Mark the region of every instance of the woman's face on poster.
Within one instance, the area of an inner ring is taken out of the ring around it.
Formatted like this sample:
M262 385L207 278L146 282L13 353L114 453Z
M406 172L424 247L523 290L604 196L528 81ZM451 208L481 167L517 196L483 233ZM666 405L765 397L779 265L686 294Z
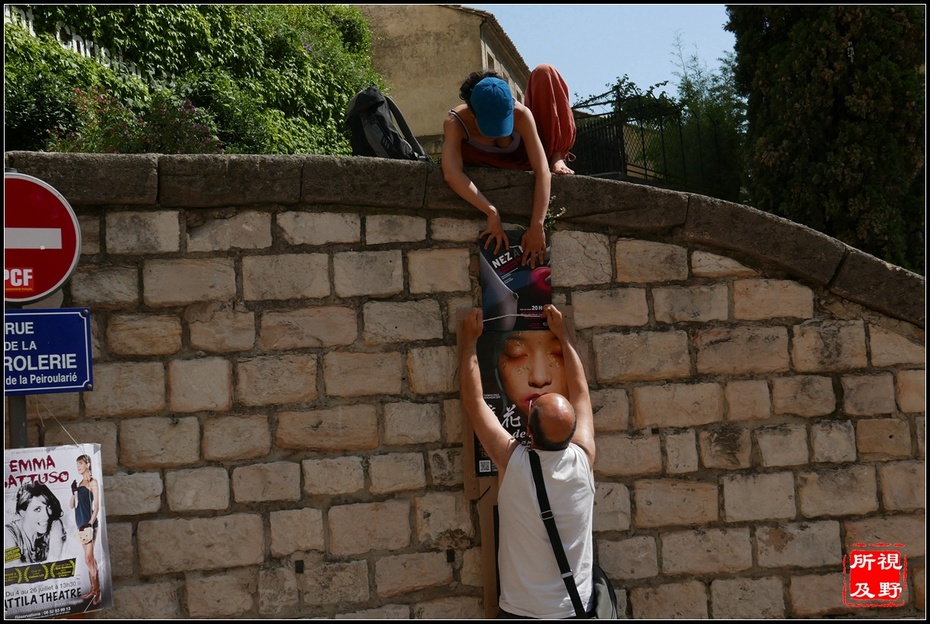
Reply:
M564 374L564 361L560 342L550 330L529 330L510 333L507 337L498 363L498 372L505 394L523 416L528 415L531 402L546 393L554 392L567 397L568 392Z
M48 528L51 512L50 508L46 501L40 496L36 496L30 500L23 514L23 525L30 533L44 533Z

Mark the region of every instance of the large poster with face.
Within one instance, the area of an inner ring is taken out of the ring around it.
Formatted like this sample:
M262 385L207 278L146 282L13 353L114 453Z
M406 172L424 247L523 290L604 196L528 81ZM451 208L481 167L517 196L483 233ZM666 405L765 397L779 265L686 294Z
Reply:
M4 484L4 548L5 558L4 619L48 618L74 615L112 607L112 588L107 538L100 444L80 444L71 446L16 449L5 449Z
M552 301L548 249L544 262L534 267L522 264L521 231L508 231L510 250L485 249L482 240L480 251L480 280L484 328L477 344L478 359L485 401L508 431L525 444L529 444L526 431L528 414L535 399L549 391L567 395L561 344L548 327L542 307ZM475 436L475 469L477 477L497 475L497 469Z

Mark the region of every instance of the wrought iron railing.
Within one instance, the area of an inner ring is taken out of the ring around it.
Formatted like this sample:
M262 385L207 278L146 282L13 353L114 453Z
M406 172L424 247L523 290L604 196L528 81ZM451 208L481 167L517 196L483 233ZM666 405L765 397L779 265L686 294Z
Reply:
M571 167L579 174L642 182L679 190L686 190L719 197L727 192L720 187L721 171L721 157L717 123L707 115L699 116L665 101L636 96L620 100L604 100L609 94L600 97L600 106L609 103L610 111L599 113L588 113L576 106L575 113L577 136L572 152L577 156Z

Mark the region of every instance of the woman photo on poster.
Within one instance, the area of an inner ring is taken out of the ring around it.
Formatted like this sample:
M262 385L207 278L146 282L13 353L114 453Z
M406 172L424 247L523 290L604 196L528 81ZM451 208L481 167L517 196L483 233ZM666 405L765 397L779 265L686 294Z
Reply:
M523 434L532 402L544 394L554 392L568 397L568 390L564 372L564 362L560 341L550 329L503 332L486 332L481 335L478 344L479 367L482 373L485 394L500 395L499 410L494 411L510 431Z
M6 554L6 561L17 558L26 563L40 563L50 560L55 561L61 558L67 539L67 534L62 520L63 512L61 504L58 499L44 483L32 481L23 483L17 491L15 508L17 516L6 525L7 535L7 544L13 544L18 553L11 553L8 547Z
M81 596L82 601L90 599L95 605L100 603L100 589L98 577L98 569L94 552L98 522L97 518L99 511L99 495L98 482L92 475L90 457L85 454L79 456L76 461L77 471L82 477L80 483L76 480L72 482L72 493L70 506L75 512L75 521L78 528L78 536L81 542L88 571L90 583L90 590Z

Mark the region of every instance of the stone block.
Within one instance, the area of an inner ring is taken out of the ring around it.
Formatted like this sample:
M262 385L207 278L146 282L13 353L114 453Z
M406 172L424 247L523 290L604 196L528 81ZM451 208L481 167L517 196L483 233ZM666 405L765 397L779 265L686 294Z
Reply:
M680 480L662 479L640 479L633 484L634 526L639 529L667 526L682 526L707 524L716 522L718 518L718 489L715 484Z
M697 373L701 374L732 375L765 374L785 372L789 370L788 337L785 328L779 327L747 326L700 329L695 331L692 341L696 354Z
M654 587L637 587L630 589L630 602L634 619L708 619L707 590L705 584L696 580L659 584Z
M236 513L220 517L185 519L160 519L140 521L137 528L137 550L141 575L166 574L199 570L223 570L243 566L256 566L264 563L264 533L261 514Z
M361 241L361 219L358 214L352 213L287 211L276 215L276 223L281 230L286 242L292 245L305 245L318 246L336 243L357 243Z
M341 406L325 409L305 411L287 411L279 413L275 440L278 447L286 449L336 451L351 451L377 448L378 444L378 418L374 406L361 404Z
M859 465L845 468L826 469L800 472L797 476L797 485L799 509L803 517L810 518L829 516L862 515L875 512L878 508L878 494L875 470L872 466Z
M232 485L234 498L237 503L249 503L279 501L295 501L301 498L300 471L300 463L285 461L275 462L252 464L234 468L232 472Z
M752 279L733 281L733 300L734 318L741 320L764 320L784 318L810 319L813 315L813 293L810 288L791 280Z
M685 574L694 575L717 574L730 574L747 570L753 566L752 548L749 528L703 528L699 531L674 531L663 533L660 537L663 574Z
M170 419L154 416L121 420L120 425L120 465L140 470L183 466L197 463L200 458L200 427L196 417L188 416Z
M404 548L411 544L410 515L410 503L406 500L396 499L382 502L339 505L330 507L328 515L329 553L335 556L340 557L360 554L375 550L391 550Z
M617 240L614 251L616 263L616 281L622 283L662 283L684 281L689 276L687 248L678 245L644 240L628 239Z
M291 155L189 154L163 155L159 157L159 202L165 206L205 208L209 207L245 205L251 203L296 204L300 199L304 157Z
M867 367L864 325L862 321L810 321L792 327L792 361L794 369L799 372L811 372L840 371Z
M146 260L143 269L143 288L145 305L153 307L171 307L215 300L220 301L231 301L236 295L236 278L235 269L232 259L221 258L185 259L172 260Z
M332 290L329 279L329 259L327 254L283 254L263 256L247 256L242 259L242 271L243 297L247 300L258 300L315 299L329 296Z
M598 381L603 382L664 380L689 377L691 370L687 333L681 331L662 331L658 332L635 332L627 334L613 333L597 334L594 338L595 374Z
M723 390L719 384L711 383L685 384L685 383L656 386L642 386L633 388L633 421L635 428L640 429L651 427L689 427L723 421L724 412Z
M209 418L203 421L203 441L202 446L204 459L210 461L231 461L260 458L266 456L271 448L271 437L268 417L263 415L238 415Z
M789 520L795 518L797 511L794 490L794 478L791 472L780 472L751 475L735 474L723 476L721 480L723 496L724 517L727 522L736 522L776 520Z
M106 221L106 242L108 254L155 254L180 252L180 232L179 213L175 211L166 211L130 211L108 212L105 217Z
M365 241L367 245L374 245L390 243L413 242L422 241L426 239L427 220L421 217L393 214L379 214L365 216Z
M580 329L602 326L618 326L641 327L649 322L649 311L646 299L646 290L641 288L616 288L618 289L578 291L573 293L572 298L575 326Z
M213 219L195 227L189 228L187 235L187 252L225 252L244 249L264 249L270 247L272 242L270 213L251 210L239 212L227 217Z
M654 310L656 321L660 323L676 324L687 323L706 323L716 321L726 321L729 317L729 298L728 289L725 284L713 284L682 287L657 287L652 289Z
M762 526L755 529L757 562L761 567L778 569L795 567L816 568L841 565L843 553L840 537L840 524L834 521L787 523L770 526Z
M279 311L269 310L261 314L258 346L263 351L289 350L319 347L343 346L352 344L358 338L358 325L357 312L353 307L343 306L315 306L293 310Z

